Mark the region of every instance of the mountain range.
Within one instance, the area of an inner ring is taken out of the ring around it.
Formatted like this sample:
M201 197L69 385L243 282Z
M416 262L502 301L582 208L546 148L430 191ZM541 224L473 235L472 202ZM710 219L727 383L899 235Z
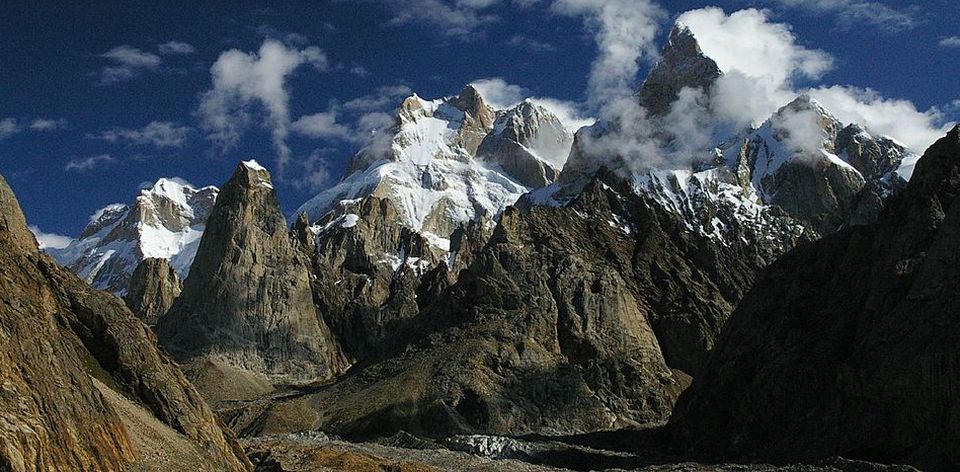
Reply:
M891 138L839 120L813 98L800 94L759 124L729 130L705 101L724 74L686 26L676 24L656 66L634 96L641 120L607 119L573 130L547 104L531 98L497 110L470 84L457 95L428 101L414 94L399 102L393 121L353 157L343 178L302 205L293 215L283 215L270 172L254 160L241 162L222 187L197 187L177 178L162 178L127 203L97 210L80 236L65 248L39 252L10 189L0 180L0 255L14 271L4 276L6 335L28 343L0 348L0 418L18 418L0 423L0 464L15 470L90 469L121 470L124 464L291 471L294 454L307 467L333 467L320 456L334 439L417 451L458 450L535 465L585 470L688 462L802 464L798 470L887 470L860 460L946 470L958 467L955 333L956 197L960 184L960 127L919 156ZM675 116L691 99L697 106L689 117L703 133L676 126ZM170 463L150 456L151 448L176 452ZM620 145L639 136L649 145L640 152ZM46 376L43 358L56 359Z

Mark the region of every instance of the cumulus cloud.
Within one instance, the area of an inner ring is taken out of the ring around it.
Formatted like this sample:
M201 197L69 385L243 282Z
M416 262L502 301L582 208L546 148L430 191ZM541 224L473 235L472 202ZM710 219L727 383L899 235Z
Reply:
M91 170L95 168L114 163L116 159L107 153L99 155L75 159L70 161L65 165L64 170L69 171L75 171L82 172Z
M352 74L358 77L364 78L370 75L370 73L365 67L358 65L354 65L356 66L351 67L349 71Z
M0 141L7 138L22 131L23 127L16 118L8 117L0 120Z
M162 63L161 58L156 54L127 45L120 45L99 56L108 60L113 64L103 68L99 74L98 85L110 85L138 77L142 72L158 70Z
M157 49L160 54L167 55L188 55L196 52L196 48L190 44L182 41L171 40L171 41L157 45Z
M610 104L633 94L640 62L653 63L658 56L658 49L655 41L660 23L666 19L667 12L650 0L556 0L552 5L553 10L562 15L582 17L587 27L595 31L595 39L598 49L598 55L591 67L588 99L593 105Z
M290 125L287 80L296 69L303 65L310 65L321 71L329 69L329 61L323 51L314 45L303 49L289 48L278 40L266 39L257 52L245 52L235 49L223 52L211 68L213 87L203 95L198 112L204 130L208 132L208 137L226 150L236 145L244 130L255 122L270 129L277 154L277 173L282 179L284 169L290 158L290 151L286 143ZM254 116L254 105L262 106L266 112L261 121Z
M937 139L942 137L955 123L944 123L944 115L936 108L926 111L919 111L913 103L907 100L884 98L877 92L868 88L859 88L851 86L831 86L811 89L806 92L820 102L843 123L860 123L873 132L892 137L900 141L913 151L921 153Z
M73 240L73 238L55 233L47 233L42 231L35 225L29 225L28 228L33 233L39 244L39 249L48 249L46 248L61 249L67 247Z
M295 187L312 192L317 192L323 190L328 184L331 176L326 155L330 149L324 148L319 148L311 152L311 154L299 160L300 165L303 169L303 176L292 183Z
M135 129L114 128L92 137L112 142L124 141L138 145L151 145L159 148L168 147L182 147L192 131L191 127L182 126L177 123L171 122L154 121L141 128Z
M409 96L414 92L407 85L391 85L378 87L374 93L355 98L346 102L342 105L342 109L349 112L363 112L380 111L396 107L399 99Z
M555 98L533 97L529 99L534 103L545 108L555 115L569 132L574 133L583 127L592 125L596 122L595 118L583 115L581 106L573 102L560 100Z
M728 15L720 8L710 7L685 12L677 19L693 31L704 53L715 61L723 72L736 70L750 77L763 78L778 87L789 85L792 79L799 78L818 79L833 66L833 58L823 51L806 49L798 44L788 24L770 22L765 11L753 9L741 10Z
M834 15L836 19L836 26L841 29L849 29L855 26L868 25L876 27L882 31L891 32L898 32L915 28L918 24L916 17L917 9L898 10L879 2L854 0L772 0L783 7L818 15Z
M953 36L944 38L938 43L940 47L947 48L960 48L960 36Z
M771 22L764 11L753 9L741 10L728 15L721 8L710 7L685 12L677 19L692 30L705 54L714 60L725 75L719 79L714 91L713 108L721 119L729 120L736 127L754 124L765 119L795 96L795 83L802 80L816 81L833 68L833 57L822 51L809 49L799 45L788 24Z

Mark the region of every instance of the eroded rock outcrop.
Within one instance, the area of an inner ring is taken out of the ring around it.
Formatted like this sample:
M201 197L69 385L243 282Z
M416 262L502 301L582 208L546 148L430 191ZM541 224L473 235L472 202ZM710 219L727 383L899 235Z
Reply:
M922 156L907 188L889 200L887 208L873 225L848 228L814 243L801 245L767 270L734 313L706 367L681 399L670 423L690 450L707 456L785 461L814 459L836 454L885 462L905 462L930 470L955 470L960 464L958 415L960 411L960 357L955 344L960 335L960 291L960 258L960 128L955 128Z
M743 248L729 249L686 229L676 217L636 193L610 173L589 183L569 205L562 207L534 206L525 211L507 209L489 240L460 274L457 282L384 341L375 356L330 387L280 401L239 427L250 433L293 431L318 428L357 437L384 435L401 429L429 436L463 433L517 434L530 433L573 433L664 422L678 396L711 348L718 331L756 269L744 261Z
M162 343L184 363L208 356L220 358L230 365L280 381L305 382L328 378L345 369L346 363L339 346L315 306L310 285L311 275L309 263L294 236L289 233L268 172L252 160L240 164L219 195L207 223L190 275L185 282L183 292L157 327Z
M215 416L172 361L157 348L153 334L116 298L95 290L40 251L26 227L22 213L7 183L0 177L0 265L5 268L0 279L0 319L0 421L0 469L18 471L77 470L124 470L130 463L143 470L158 470L167 467L207 470L250 470L250 465L232 434L221 429ZM183 446L177 450L170 450L165 464L152 455L162 444ZM118 411L135 414L153 425L132 420ZM165 443L154 434L162 431L170 441Z
M127 293L124 297L124 301L131 311L150 326L156 325L160 317L164 315L170 309L182 290L182 283L176 272L167 259L155 258L147 258L142 261L134 271L129 281Z

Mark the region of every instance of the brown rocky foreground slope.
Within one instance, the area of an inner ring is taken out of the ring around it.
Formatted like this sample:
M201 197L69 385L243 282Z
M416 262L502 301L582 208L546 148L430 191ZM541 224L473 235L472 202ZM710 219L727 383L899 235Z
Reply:
M7 183L0 178L0 295L0 470L25 471L76 470L177 470L247 470L251 467L232 434L221 429L211 410L174 364L157 346L153 334L115 297L93 289L38 250L36 241L28 230L20 207Z
M958 470L960 464L960 327L960 126L932 146L919 162L907 189L892 199L877 223L849 228L820 241L800 246L768 269L732 316L704 370L681 399L670 422L693 452L716 458L802 460L836 454L879 461L908 463L932 470Z

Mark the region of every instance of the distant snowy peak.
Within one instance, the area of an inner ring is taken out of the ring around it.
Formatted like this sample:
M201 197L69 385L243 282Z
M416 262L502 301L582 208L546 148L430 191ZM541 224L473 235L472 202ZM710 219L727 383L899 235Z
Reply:
M401 223L411 229L445 238L461 225L482 215L496 215L531 188L553 181L573 139L558 118L543 107L526 101L509 110L493 110L473 86L468 86L457 96L431 100L424 99L415 94L403 100L396 112L394 126L384 131L374 143L357 153L349 165L347 174L339 183L305 203L297 212L306 212L311 223L351 212L354 204L368 196L389 199L397 209Z
M129 278L140 261L146 258L160 258L169 260L182 278L187 275L208 215L217 197L218 189L212 186L197 188L178 178L161 178L149 188L142 189L131 205L113 204L95 212L79 238L63 249L48 249L52 256L75 272L96 288L118 293L125 293Z
M818 102L806 95L802 95L779 110L759 127L746 133L719 150L725 157L728 166L732 168L747 166L751 173L754 186L764 195L769 196L775 193L766 187L767 177L777 173L784 164L793 163L811 166L821 165L834 166L840 171L856 175L862 181L872 183L881 194L885 195L897 190L905 184L911 171L900 170L902 165L915 163L915 156L902 145L887 137L873 135L863 127L855 123L845 126Z

